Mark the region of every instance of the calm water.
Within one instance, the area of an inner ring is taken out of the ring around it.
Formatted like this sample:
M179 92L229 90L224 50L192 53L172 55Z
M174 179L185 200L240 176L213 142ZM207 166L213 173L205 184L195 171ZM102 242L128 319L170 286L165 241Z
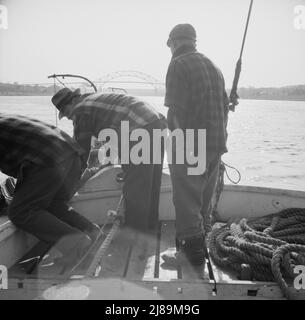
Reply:
M305 102L275 101L242 100L234 113L230 113L228 128L229 135L228 146L229 152L222 158L226 163L237 168L242 174L240 184L257 186L305 190ZM23 97L6 97L0 96L0 112L4 112L32 116L52 124L56 124L55 111L50 102L50 97L27 96ZM161 113L166 114L166 109L163 105L163 98L157 97L140 97L152 103ZM70 121L63 119L57 124L60 128L71 134L73 129ZM234 171L228 170L233 179L237 177Z

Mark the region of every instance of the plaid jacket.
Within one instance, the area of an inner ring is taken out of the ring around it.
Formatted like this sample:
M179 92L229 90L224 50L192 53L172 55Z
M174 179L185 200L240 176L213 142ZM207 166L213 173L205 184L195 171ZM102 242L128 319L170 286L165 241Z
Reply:
M84 95L85 97L75 108L72 114L74 126L74 137L78 143L82 146L86 153L83 159L87 159L91 146L91 137L93 136L97 138L101 130L109 128L119 132L121 127L121 121L129 121L129 129L131 131L137 128L141 128L163 117L149 104L138 99L132 96L122 94L110 93L95 93L97 94Z
M55 165L63 161L72 154L75 153L80 155L84 153L82 149L78 145L69 135L53 126L38 120L18 115L12 115L0 113L0 170L7 175L17 178L22 167L28 164L35 164L46 167Z
M207 150L214 151L222 153L227 152L226 143L227 134L226 133L225 110L228 104L228 99L225 89L224 79L221 72L208 58L191 47L181 47L174 55L169 66L166 78L166 86L165 105L171 108L177 117L181 128L206 129L207 139ZM168 119L170 125L171 119Z

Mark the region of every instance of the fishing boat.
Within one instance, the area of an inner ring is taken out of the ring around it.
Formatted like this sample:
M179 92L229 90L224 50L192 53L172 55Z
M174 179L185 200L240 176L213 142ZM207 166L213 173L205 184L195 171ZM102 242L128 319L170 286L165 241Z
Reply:
M145 299L149 300L172 299L178 300L231 299L283 299L287 298L305 299L305 212L305 192L299 191L236 185L226 185L214 194L214 218L212 232L208 235L209 245L206 254L207 262L204 266L194 267L186 260L177 259L175 264L168 265L163 257L164 253L176 253L175 234L175 211L172 200L172 186L170 176L164 171L161 188L158 225L153 231L144 234L128 228L124 224L124 203L122 195L121 167L111 166L98 171L72 198L71 205L80 213L102 227L103 233L78 263L71 269L67 271L64 266L56 264L56 259L60 253L27 233L15 228L7 216L0 216L0 285L0 299L83 299L96 300ZM238 103L237 87L241 68L241 62L253 1L251 0L240 55L236 65L235 75L230 96L230 110L233 111ZM304 271L302 277L304 283L296 288L293 283L287 284L281 274L281 264L288 266L288 271L293 274L291 261L299 262ZM216 245L222 246L224 251L245 256L244 263L239 263L215 252ZM96 93L97 89L93 82L84 77L70 74L50 75L55 81L58 77L73 77L88 81ZM231 248L225 237L228 233L232 243L252 249L251 255L244 254L238 247ZM275 279L263 281L265 271L270 273L270 263ZM251 265L253 256L259 260L258 266ZM247 243L244 238L252 236L254 241ZM279 224L287 228L287 230L275 229ZM272 250L277 247L275 254L271 261ZM271 233L281 235L277 238L272 238ZM255 231L254 224L261 229ZM241 234L242 225L246 232ZM4 283L6 276L9 280ZM260 243L260 239L267 241ZM285 220L286 226L281 219Z
M193 267L186 262L169 267L163 260L162 253L175 251L175 213L172 201L172 189L170 177L167 173L163 173L160 200L158 228L148 235L137 233L125 227L123 222L115 224L123 214L123 208L117 216L122 192L122 184L118 179L121 171L120 167L105 167L95 175L76 193L71 202L72 206L87 218L105 228L105 235L86 258L84 263L68 278L61 269L56 269L52 263L52 255L57 255L56 251L51 249L31 272L21 271L19 262L35 257L35 251L39 246L38 240L32 236L15 228L6 216L0 217L0 262L8 268L8 288L0 291L0 299L150 299L284 299L284 293L276 282L242 280L240 275L219 268L211 261L213 276L207 266L201 267ZM233 219L260 217L289 208L305 208L305 192L245 186L225 185L217 206L217 224L222 224ZM305 299L303 292L299 292L298 298ZM116 225L115 231L111 234L114 225Z

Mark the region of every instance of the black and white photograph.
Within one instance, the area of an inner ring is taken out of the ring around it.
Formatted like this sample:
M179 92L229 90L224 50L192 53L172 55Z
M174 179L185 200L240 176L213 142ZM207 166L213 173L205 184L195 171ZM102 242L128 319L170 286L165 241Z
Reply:
M160 316L203 316L205 308L200 304L207 300L305 300L305 0L0 0L0 300L102 300L101 318L144 318Z

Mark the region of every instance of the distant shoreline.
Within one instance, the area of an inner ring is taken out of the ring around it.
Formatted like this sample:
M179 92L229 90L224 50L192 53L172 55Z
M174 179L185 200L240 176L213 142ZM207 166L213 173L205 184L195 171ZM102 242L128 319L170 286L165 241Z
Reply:
M280 101L284 101L299 102L304 101L305 103L305 96L304 98L296 97L295 98L291 97L240 97L239 100L259 100ZM15 94L1 95L0 93L0 97L43 97L43 96L47 97L51 97L54 95L46 94L48 95L38 94ZM138 96L144 96L142 97L149 96L160 97L164 97L163 95L145 94L141 94L129 93Z
M258 98L254 98L248 97L246 98L242 97L244 98L240 98L240 100L262 100L279 101L292 101L296 102L303 101L305 102L305 98L290 98L282 97L274 98L268 97Z
M240 99L259 100L297 101L305 101L305 85L290 85L292 86L276 87L263 87L259 88L251 87L240 87L237 91ZM14 83L15 84L7 83L0 83L0 96L51 96L63 87L55 85L57 86L30 85ZM128 93L129 94L137 96L147 96L164 97L165 93L165 87L159 88L126 88ZM120 88L108 88L106 87L101 89L102 91L106 90L106 92L116 92L121 93ZM87 92L88 87L81 83L77 88L84 88ZM230 90L231 89L226 89L229 96ZM90 91L92 91L91 87Z

